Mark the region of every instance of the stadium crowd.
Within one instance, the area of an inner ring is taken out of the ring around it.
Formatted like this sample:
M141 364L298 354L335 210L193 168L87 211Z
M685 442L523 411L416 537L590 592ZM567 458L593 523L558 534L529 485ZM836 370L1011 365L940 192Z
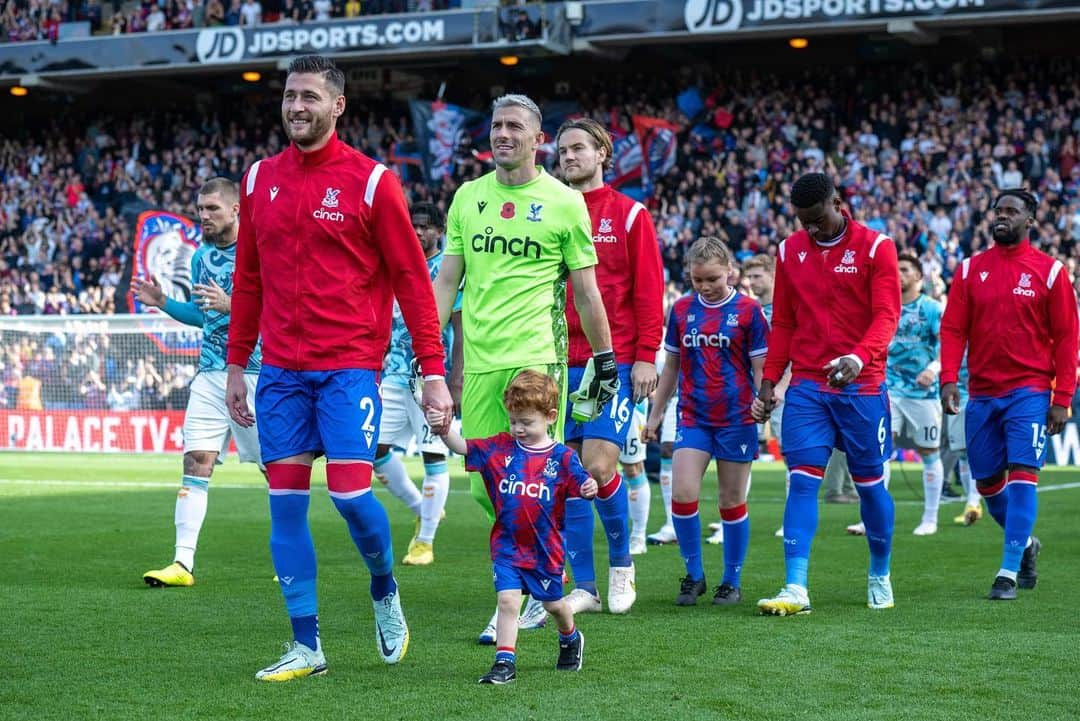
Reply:
M683 254L694 239L709 234L725 239L740 261L760 252L775 253L777 243L797 228L787 201L792 180L807 171L823 170L833 177L854 217L890 236L921 259L928 293L941 299L961 261L990 244L988 207L998 189L1024 185L1039 198L1038 223L1031 233L1036 246L1061 259L1075 280L1080 259L1080 89L1075 80L1080 63L1075 57L1049 60L905 67L903 74L888 66L860 68L859 79L834 68L807 69L796 75L686 70L680 77L605 77L576 91L581 111L622 132L631 132L633 114L667 118L682 127L675 168L657 181L647 205L653 211L671 296L683 288ZM251 162L279 151L285 142L273 109L242 103L229 111L166 113L151 110L136 117L60 118L0 143L0 315L113 313L133 240L120 208L134 200L194 217L194 192L207 178L220 174L238 180ZM354 103L338 125L344 141L390 164L418 148L406 111L400 107L361 109ZM397 163L410 201L431 200L446 209L457 185L489 169L466 147L442 184L433 187L420 180L414 167ZM690 119L681 112L676 97L688 87L698 87L705 108ZM9 352L4 384L17 386ZM125 368L116 379L132 376Z
M7 0L0 15L0 42L59 41L60 25L67 22L88 22L92 34L122 34L223 26L247 26L276 23L294 24L395 13L413 13L460 8L462 0L136 0L112 0L105 8L99 0L87 0L52 2L48 0ZM512 9L523 2L502 0L508 14L503 17L504 31L508 38L536 37L536 18Z

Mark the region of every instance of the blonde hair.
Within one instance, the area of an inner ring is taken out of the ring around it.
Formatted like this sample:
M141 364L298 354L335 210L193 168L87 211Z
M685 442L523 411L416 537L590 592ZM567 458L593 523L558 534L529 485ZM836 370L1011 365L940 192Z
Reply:
M504 392L503 401L505 409L511 413L518 413L530 411L536 411L542 414L546 414L553 410L557 410L559 405L559 389L554 380L550 376L534 370L526 369L516 375Z
M752 269L759 268L769 274L773 274L775 263L774 258L767 254L758 254L745 261L743 268L744 273Z
M718 238L710 236L700 238L691 245L685 256L685 262L687 266L715 261L732 268L736 267L734 255L726 244Z

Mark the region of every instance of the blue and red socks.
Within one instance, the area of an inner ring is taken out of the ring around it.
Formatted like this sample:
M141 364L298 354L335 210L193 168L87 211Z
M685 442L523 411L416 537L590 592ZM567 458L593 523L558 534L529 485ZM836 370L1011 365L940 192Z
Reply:
M728 584L736 588L740 587L741 573L748 546L750 528L747 505L743 503L733 507L719 509L724 532L723 554L724 564L723 584Z
M371 591L373 599L380 600L397 589L392 575L393 561L389 520L384 508L371 492L372 467L370 463L357 461L353 462L327 462L327 482L329 494L341 516L345 519L351 536L371 574Z
M702 557L701 528L698 500L686 502L680 502L672 499L672 520L675 532L688 576L697 581L704 579L704 574Z
M629 567L632 563L629 551L629 499L627 489L619 473L615 473L609 481L598 489L595 504L607 537L609 553L609 567Z
M290 463L269 463L267 467L271 524L270 545L271 555L293 629L295 640L315 650L318 642L317 619L316 573L317 569L315 552L307 517L310 497L310 465Z
M1014 470L1008 473L1007 486L1003 495L1007 495L1008 510L1004 526L1004 547L1002 569L1006 571L1018 572L1024 550L1028 544L1035 523L1037 512L1036 494L1038 477L1035 472Z
M516 659L515 648L511 646L497 646L495 658L496 663L501 662L507 662L512 664L516 663Z
M575 623L569 631L564 632L560 630L559 633L559 641L561 645L565 645L574 641L578 638L579 634Z

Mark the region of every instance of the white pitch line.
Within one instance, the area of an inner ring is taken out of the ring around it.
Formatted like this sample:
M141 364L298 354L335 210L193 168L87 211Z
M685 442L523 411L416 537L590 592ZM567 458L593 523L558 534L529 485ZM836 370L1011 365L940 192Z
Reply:
M99 480L82 481L59 479L6 479L0 478L0 485L40 485L74 487L133 488L163 488L168 489L177 487L177 482L134 482ZM265 486L256 484L235 484L219 483L211 481L211 487L215 489L248 490L265 490ZM1049 485L1039 485L1036 490L1041 493L1046 492L1075 489L1080 488L1080 482ZM471 493L466 489L451 489L450 493Z

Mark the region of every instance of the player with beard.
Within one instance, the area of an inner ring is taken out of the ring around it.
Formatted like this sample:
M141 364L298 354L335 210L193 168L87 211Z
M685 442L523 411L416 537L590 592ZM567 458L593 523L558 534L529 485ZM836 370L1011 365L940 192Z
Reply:
M612 143L606 128L589 118L566 121L555 134L560 166L569 185L583 194L591 219L597 257L596 278L602 296L620 376L620 391L607 412L587 422L570 419L565 430L567 444L579 452L587 471L599 484L595 504L608 540L609 556L608 608L613 614L628 613L636 597L635 574L630 552L628 487L641 504L648 498L638 490L649 483L643 471L625 483L615 469L631 423L635 404L648 397L657 386L656 355L663 332L663 275L655 229L650 215L643 205L603 183L603 172L611 163ZM591 503L583 499L567 500L565 539L575 587L566 598L575 613L600 612L602 603L596 586L593 552L594 515ZM579 386L592 353L569 289L566 313L569 332L569 386ZM644 520L638 512L635 528L644 528Z
M957 382L966 347L969 373L969 398L966 409L965 430L971 473L992 517L1004 528L1003 560L989 593L990 600L1016 600L1018 588L1030 589L1036 585L1040 541L1032 535L1037 512L1036 485L1045 457L1046 436L1063 431L1076 386L1078 329L1076 297L1063 264L1032 247L1027 231L1035 222L1037 202L1033 195L1021 189L1006 189L993 204L993 248L963 261L952 285L942 323L942 350L941 399L944 412L953 416L960 411L960 394Z
M553 438L562 441L566 396L567 328L565 312L567 279L572 287L574 302L593 353L594 378L583 391L598 414L618 389L618 370L605 310L594 270L597 260L588 212L581 194L565 186L534 163L537 150L543 139L541 112L533 100L523 95L510 94L494 100L490 135L495 171L463 184L456 192L448 212L445 256L434 286L441 322L446 325L463 279L462 309L464 376L461 404L463 436L468 439L486 438L505 431L509 420L502 402L504 392L519 372L530 367L554 378L562 396ZM546 616L542 604L531 598L521 618L523 629L543 626ZM492 504L479 474L470 475L472 495L495 521ZM479 637L481 643L494 643L497 612Z
M166 567L146 572L142 579L151 587L178 587L194 585L194 558L198 539L207 511L209 482L217 459L228 449L230 438L235 439L240 461L256 463L262 468L256 427L244 427L232 420L225 403L226 383L225 349L228 333L238 226L239 198L236 184L225 177L209 179L198 191L196 205L201 225L203 243L192 257L191 274L196 301L182 302L166 297L157 278L132 278L132 289L140 303L162 309L165 313L186 324L203 328L198 372L192 381L183 427L184 448L182 480L175 507L174 519L176 531L174 561ZM261 352L257 347L244 368L243 380L253 399L261 362Z
M319 638L316 590L316 558L308 521L311 467L315 456L326 454L327 489L370 573L377 647L385 663L397 663L406 653L410 639L394 574L388 515L370 489L381 411L378 381L390 335L393 297L410 298L401 308L424 379L423 405L448 417L453 405L445 382L444 354L428 268L398 180L385 166L344 144L334 130L345 109L344 74L327 57L301 56L290 63L282 98L282 120L291 145L279 154L253 163L242 180L232 323L229 334L227 403L233 419L247 427L253 423L242 371L261 332L265 357L255 397L260 443L269 478L271 526L270 549L294 635L281 659L255 674L259 680L281 681L324 673L327 667Z

